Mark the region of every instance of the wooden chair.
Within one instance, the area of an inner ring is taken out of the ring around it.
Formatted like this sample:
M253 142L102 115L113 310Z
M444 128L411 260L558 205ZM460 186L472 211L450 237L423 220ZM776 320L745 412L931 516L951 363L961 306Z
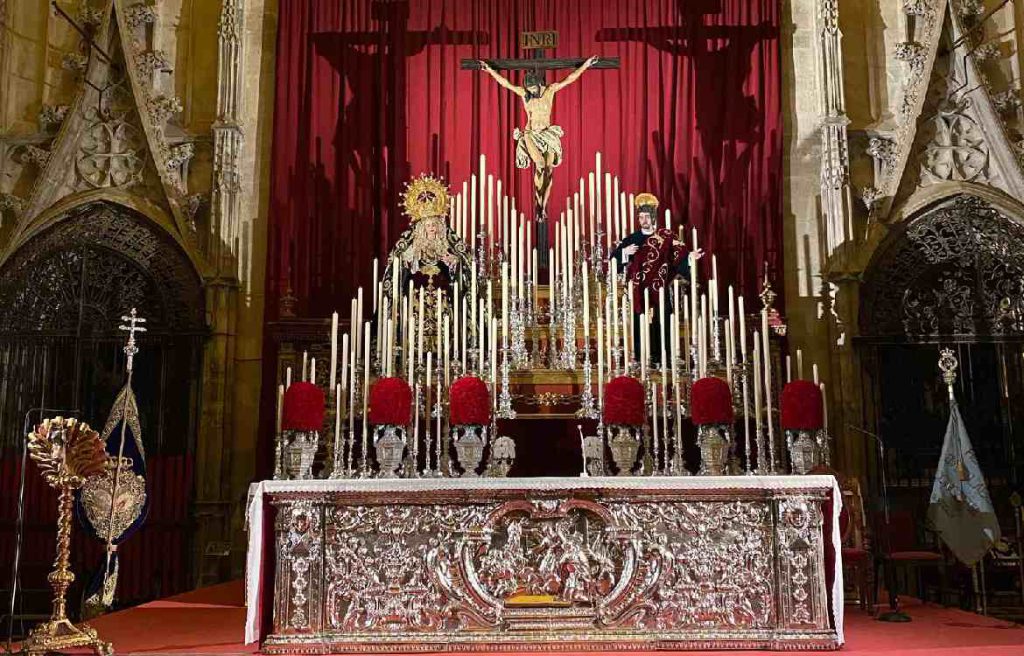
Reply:
M870 536L866 519L862 490L859 479L852 477L839 477L840 487L843 499L843 508L839 517L844 581L851 583L856 591L856 599L861 609L867 611L873 610L875 606L874 561L871 551Z

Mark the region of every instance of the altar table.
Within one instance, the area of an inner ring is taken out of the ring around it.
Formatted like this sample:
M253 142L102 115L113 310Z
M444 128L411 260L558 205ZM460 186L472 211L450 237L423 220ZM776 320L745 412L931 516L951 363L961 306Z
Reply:
M843 642L843 605L838 521L841 497L833 476L680 477L453 479L394 479L267 481L253 484L248 510L247 605L246 642L260 641L264 653L282 653L638 649L837 649Z

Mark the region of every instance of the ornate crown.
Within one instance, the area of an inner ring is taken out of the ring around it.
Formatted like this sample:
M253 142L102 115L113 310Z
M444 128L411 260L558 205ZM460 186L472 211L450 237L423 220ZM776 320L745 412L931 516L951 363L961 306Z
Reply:
M442 217L448 215L449 197L447 186L439 179L427 174L422 174L407 184L403 199L404 210L413 222L429 217Z
M658 207L659 203L658 199L651 193L644 192L634 197L634 205L638 208L648 206Z

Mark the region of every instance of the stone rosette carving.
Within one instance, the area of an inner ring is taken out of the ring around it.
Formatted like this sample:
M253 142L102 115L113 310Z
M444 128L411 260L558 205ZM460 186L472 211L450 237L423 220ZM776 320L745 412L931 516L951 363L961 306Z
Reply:
M921 184L943 181L966 181L987 182L989 178L989 151L983 130L969 113L971 103L968 98L949 98L939 109L932 120L923 125L923 135L929 139L921 157Z
M105 116L99 113L90 113L87 117L87 124L83 131L76 159L76 170L81 186L88 188L123 187L130 186L141 181L145 157L145 139L139 129L123 117L115 115Z

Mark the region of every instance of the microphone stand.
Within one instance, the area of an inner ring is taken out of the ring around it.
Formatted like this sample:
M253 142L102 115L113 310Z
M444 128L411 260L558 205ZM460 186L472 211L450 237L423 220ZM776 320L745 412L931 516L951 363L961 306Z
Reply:
M884 443L879 435L848 423L847 427L873 439L877 445L882 487L882 500L885 529L885 551L887 555L891 555L891 530L888 493L887 472ZM877 621L902 623L911 621L910 617L900 609L898 594L896 590L893 568L890 560L884 567L886 583L889 595L889 610L876 616Z
M11 568L11 586L8 604L6 654L12 654L13 632L17 597L19 590L21 553L24 534L24 518L25 488L27 461L28 434L31 428L31 418L33 414L41 416L44 412L57 415L74 416L81 414L79 410L36 407L26 411L23 422L20 475L17 508L15 547L14 557Z

